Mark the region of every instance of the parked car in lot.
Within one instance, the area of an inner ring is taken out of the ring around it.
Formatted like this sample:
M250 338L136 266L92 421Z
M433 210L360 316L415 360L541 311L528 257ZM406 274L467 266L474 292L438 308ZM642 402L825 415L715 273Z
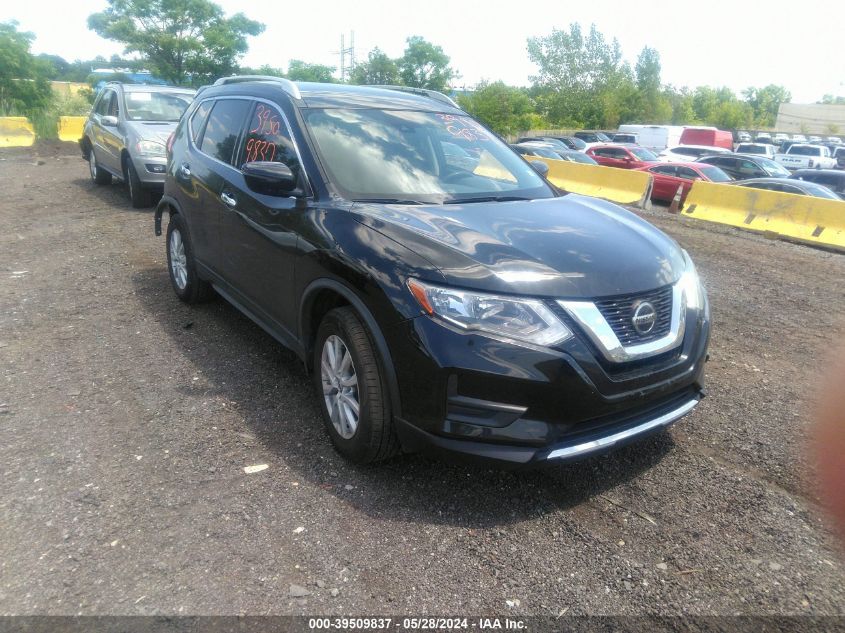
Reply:
M807 139L805 135L801 134L793 134L792 136L792 140L798 143L806 143Z
M645 166L657 161L658 157L648 149L633 145L611 144L601 144L590 147L585 153L600 165L628 169L634 169Z
M831 169L836 166L836 162L831 156L829 148L820 145L804 144L796 144L789 147L786 152L775 156L775 161L782 165L788 169L793 170L808 168L825 169Z
M694 182L698 180L713 182L729 182L733 180L730 176L719 168L711 165L695 162L691 163L674 163L650 165L639 169L653 175L653 185L651 199L655 201L672 201L680 186L682 189L681 202L683 202Z
M836 145L840 145L842 143L842 139L840 137L834 136L830 136L826 138L827 143L831 143Z
M666 162L684 162L693 161L705 155L726 154L732 153L731 150L710 146L688 145L683 145L664 150L658 156L658 160Z
M788 134L782 133L776 133L773 138L774 143L778 145L782 144L784 141L788 141L790 139L789 138Z
M765 132L761 132L756 134L755 138L755 142L762 143L773 144L773 140L771 134Z
M747 155L716 155L704 157L696 161L718 167L734 179L740 180L763 177L776 177L787 178L791 173L778 163L761 156Z
M753 141L751 136L748 132L744 131L738 131L737 134L737 141L742 142L749 142Z
M151 206L153 193L163 190L166 165L166 141L193 98L194 91L182 88L117 83L112 82L107 84L97 97L83 129L83 135L79 142L83 158L89 162L90 177L98 185L110 184L113 176L127 183L132 206L138 208Z
M523 156L533 156L556 160L559 159L559 155L556 151L565 151L547 144L529 143L525 143L518 143L510 146L516 151Z
M601 132L594 132L580 131L573 133L575 137L583 141L586 145L585 149L598 144L610 143L611 139L605 134Z
M760 155L768 158L773 159L776 154L776 150L772 145L765 143L739 143L735 149L735 153Z
M758 179L751 179L734 183L740 186L753 188L822 198L836 200L840 200L839 196L828 188L811 182L795 181L790 179L778 178L762 178Z
M615 143L638 144L638 135L634 133L617 133L612 136L611 142Z
M823 169L807 169L795 171L789 178L809 182L824 186L830 189L840 197L845 199L845 172L837 170Z
M808 143L813 144L818 144L822 143L822 137L815 135L810 135L808 139Z
M570 149L580 151L584 151L588 145L585 142L578 138L570 136L554 136L552 137L523 137L518 139L516 143L533 142L551 143L564 149Z
M845 147L840 147L835 150L833 157L836 161L836 169L845 169Z
M172 139L164 194L155 215L159 235L163 213L169 216L165 251L172 286L179 299L194 304L216 291L300 357L313 377L316 400L331 442L347 459L361 463L386 459L401 450L441 452L514 467L554 463L604 451L664 428L693 409L701 397L710 323L707 299L688 254L673 240L631 212L595 198L557 192L514 151L445 96L431 91L292 82L277 78L247 81L229 77L204 90L184 115ZM473 172L447 163L441 145L445 132L480 160Z

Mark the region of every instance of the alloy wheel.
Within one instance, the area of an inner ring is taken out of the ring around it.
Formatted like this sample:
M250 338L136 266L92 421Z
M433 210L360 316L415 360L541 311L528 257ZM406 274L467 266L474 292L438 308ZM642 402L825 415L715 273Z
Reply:
M321 357L321 379L325 403L333 426L342 438L349 439L353 437L358 427L360 406L358 388L358 379L350 351L341 338L336 335L331 335L324 341Z

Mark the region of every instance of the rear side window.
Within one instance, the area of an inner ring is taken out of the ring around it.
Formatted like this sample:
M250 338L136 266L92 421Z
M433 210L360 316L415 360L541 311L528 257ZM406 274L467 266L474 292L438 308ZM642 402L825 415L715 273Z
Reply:
M280 162L286 164L294 172L298 166L298 159L283 116L276 108L262 103L256 103L252 109L250 116L246 134L238 152L238 157L235 164L239 167L245 163L257 161Z
M213 102L209 100L200 104L191 117L190 121L191 137L195 144L198 144L204 128L208 114L212 108Z
M215 102L202 136L200 151L224 163L232 164L233 155L243 124L244 120L251 105L249 101L238 99L223 99Z
M677 168L675 166L667 165L652 167L649 171L660 174L671 176L675 176L677 172Z

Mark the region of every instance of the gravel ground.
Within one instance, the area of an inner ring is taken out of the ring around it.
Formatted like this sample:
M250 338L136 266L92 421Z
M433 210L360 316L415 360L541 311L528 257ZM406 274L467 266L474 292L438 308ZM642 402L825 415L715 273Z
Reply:
M545 471L516 474L449 465L410 455L367 469L348 465L333 452L321 428L308 381L297 359L222 300L193 309L178 302L168 285L163 240L152 235L152 211L134 211L120 186L97 188L88 180L86 164L66 151L50 150L39 159L20 151L0 154L0 368L0 614L539 614L655 614L844 615L843 554L823 522L805 452L813 394L832 342L843 339L845 256L669 216L662 210L643 213L689 249L709 290L715 323L708 374L709 398L670 432L602 458ZM268 464L261 472L245 475L244 466Z

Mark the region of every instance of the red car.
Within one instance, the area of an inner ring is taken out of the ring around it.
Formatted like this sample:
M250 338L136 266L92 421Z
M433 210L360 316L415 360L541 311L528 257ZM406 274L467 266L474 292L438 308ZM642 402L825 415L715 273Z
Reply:
M653 175L653 188L651 196L651 200L670 201L674 198L679 186L683 187L681 202L685 199L694 181L699 180L714 182L728 182L734 180L720 168L704 163L659 163L640 168L638 170L647 172Z
M622 144L604 144L591 147L585 152L601 165L626 169L635 169L647 166L659 160L655 154L647 149L636 145Z

